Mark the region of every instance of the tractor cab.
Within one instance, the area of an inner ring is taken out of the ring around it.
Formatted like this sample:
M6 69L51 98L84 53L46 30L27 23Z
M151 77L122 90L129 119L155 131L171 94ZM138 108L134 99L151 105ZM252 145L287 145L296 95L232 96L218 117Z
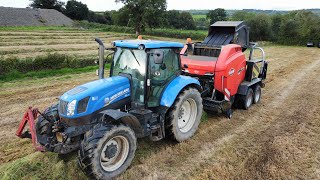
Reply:
M155 41L145 40L129 40L125 41L116 41L112 44L115 48L110 75L112 77L121 75L126 76L131 80L131 99L132 101L131 106L138 108L151 108L160 106L161 95L168 84L181 73L180 57L179 54L180 50L183 46L183 44L172 42Z

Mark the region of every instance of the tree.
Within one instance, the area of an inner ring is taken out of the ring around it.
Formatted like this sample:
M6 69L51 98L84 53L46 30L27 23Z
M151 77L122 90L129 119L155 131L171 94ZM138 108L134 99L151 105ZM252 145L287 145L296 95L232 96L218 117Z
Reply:
M248 24L250 28L250 39L255 40L253 41L270 40L271 34L271 17L265 14L257 14L248 20Z
M30 7L44 9L53 9L57 10L61 12L63 11L64 4L65 3L57 0L29 0L33 2L32 3L31 2Z
M272 39L275 41L277 41L279 37L280 28L282 20L282 15L278 14L276 14L271 17L272 24L271 22L272 35Z
M192 16L189 12L181 12L180 15L180 20L182 23L182 27L180 28L184 29L188 29L189 30L197 28L195 26L195 22Z
M87 6L87 5L77 1L73 0L69 1L68 0L66 7L66 15L72 19L79 20L83 20L88 18L89 10Z
M134 24L136 32L137 35L141 34L142 28L144 25L148 24L152 26L151 21L155 22L159 20L159 18L161 18L160 14L162 14L166 9L166 0L115 0L115 2L120 2L124 4L124 9L127 10L127 15ZM153 19L149 22L148 19Z
M217 9L209 11L207 15L207 19L211 20L210 21L210 24L212 24L218 21L223 21L227 20L227 14L225 10L220 8Z
M128 26L129 24L130 18L127 13L129 10L128 11L127 7L123 7L121 8L117 11L113 11L112 14L112 20L114 24L114 25L121 26Z
M176 10L169 10L171 11L167 11L166 16L165 16L167 20L167 24L166 26L170 28L179 29L196 29L194 20L192 16L189 12L180 12Z
M182 21L181 23L180 19L180 15L179 11L175 10L171 10L167 11L166 15L167 23L167 27L171 28L180 29L181 29L182 24L181 26Z

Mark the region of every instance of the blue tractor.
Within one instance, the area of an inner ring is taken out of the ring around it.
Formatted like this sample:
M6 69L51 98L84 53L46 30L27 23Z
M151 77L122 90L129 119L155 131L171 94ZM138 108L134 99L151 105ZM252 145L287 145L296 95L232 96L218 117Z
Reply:
M158 141L166 137L172 137L179 142L185 141L193 136L199 125L203 108L201 95L202 87L197 79L181 75L180 49L185 46L181 43L145 40L128 40L114 41L111 48L106 48L100 39L95 39L99 44L99 79L79 86L67 92L60 97L58 104L50 107L40 115L35 126L37 141L48 151L65 154L78 150L80 166L87 175L99 179L106 179L116 177L127 169L134 157L137 138L148 137L153 141ZM104 56L105 50L112 50L112 61L110 73L110 77L104 78L106 60Z

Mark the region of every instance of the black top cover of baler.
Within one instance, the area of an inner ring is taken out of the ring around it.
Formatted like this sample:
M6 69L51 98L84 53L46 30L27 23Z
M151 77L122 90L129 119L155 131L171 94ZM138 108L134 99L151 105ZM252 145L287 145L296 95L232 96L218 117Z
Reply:
M232 43L241 45L244 49L249 47L249 33L248 29L246 25L243 21L218 21L210 26L208 36L204 41L203 43L219 46L224 45L230 44Z
M231 44L239 44L243 49L244 50L248 48L249 46L249 31L246 25L243 21L218 21L210 26L209 30L208 35L202 43L195 43L194 54L195 55L209 56L214 57L218 57L220 53L220 50L221 46Z

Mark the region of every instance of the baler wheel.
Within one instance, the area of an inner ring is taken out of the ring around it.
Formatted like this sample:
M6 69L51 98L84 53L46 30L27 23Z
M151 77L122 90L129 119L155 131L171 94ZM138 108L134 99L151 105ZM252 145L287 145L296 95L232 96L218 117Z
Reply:
M92 130L86 133L84 139L81 144L78 154L78 162L81 168L87 175L92 177L96 179L111 179L119 175L125 171L130 165L134 157L135 152L136 148L136 138L134 133L132 129L128 127L123 125L113 126L106 126L101 124L97 124Z
M194 88L188 88L183 90L176 99L174 104L169 110L167 117L167 122L169 125L168 129L170 134L173 134L173 137L176 141L181 142L186 140L192 137L198 128L201 119L203 106L202 103L202 99L200 94L198 90Z
M241 105L244 110L248 110L251 106L252 105L254 100L253 101L254 97L254 93L252 89L253 88L249 88L246 94L247 95L244 95L240 96L241 104Z
M254 94L253 103L256 104L260 102L262 92L261 94L261 87L262 86L258 85L254 88Z

